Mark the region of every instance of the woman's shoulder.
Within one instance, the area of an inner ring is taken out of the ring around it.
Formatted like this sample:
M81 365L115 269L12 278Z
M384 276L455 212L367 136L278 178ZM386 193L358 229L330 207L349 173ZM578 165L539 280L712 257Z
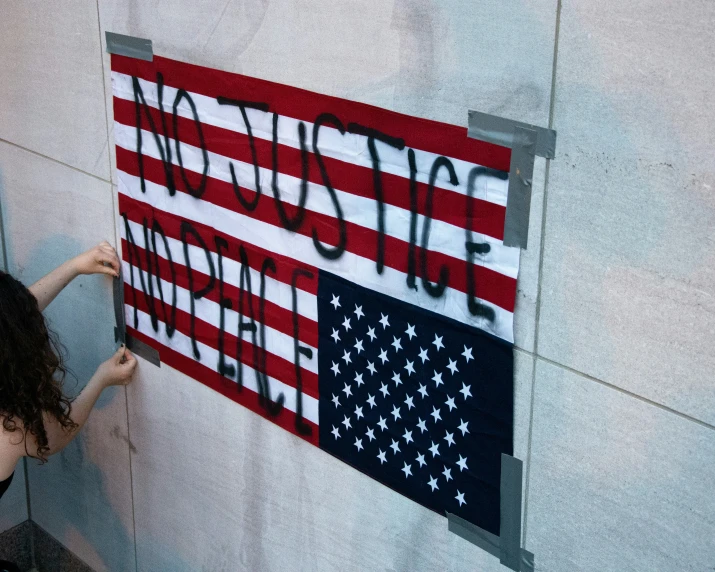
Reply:
M25 455L25 434L22 425L16 427L14 431L7 430L5 427L5 418L0 414L0 481L4 480L12 474L19 459Z

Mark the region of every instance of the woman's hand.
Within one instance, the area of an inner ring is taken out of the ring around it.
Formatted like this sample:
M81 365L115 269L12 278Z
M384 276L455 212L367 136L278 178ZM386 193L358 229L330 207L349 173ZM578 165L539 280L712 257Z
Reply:
M137 364L136 359L123 344L114 355L100 365L95 373L94 378L104 387L115 385L128 385L132 380L132 376Z
M103 241L98 245L91 249L79 255L72 260L73 266L77 274L95 274L100 273L118 277L120 269L120 262L116 251L107 241Z

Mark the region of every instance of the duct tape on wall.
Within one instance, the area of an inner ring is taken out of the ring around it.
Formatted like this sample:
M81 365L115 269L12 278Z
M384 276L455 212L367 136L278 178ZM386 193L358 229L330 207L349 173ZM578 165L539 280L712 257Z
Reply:
M468 111L468 136L513 149L509 177L509 184L503 245L527 249L533 167L535 155L551 159L555 157L556 134L554 130L528 124L471 110Z
M477 139L514 149L515 128L529 129L536 132L537 136L534 155L550 159L555 158L556 131L521 122L476 111L468 110L468 136Z
M124 309L124 287L123 276L120 272L120 277L114 280L113 289L113 299L115 319L115 341L123 343L130 351L155 365L159 367L161 362L159 352L154 348L137 339L126 333L126 327Z
M537 140L537 132L528 128L516 127L514 133L509 179L503 242L505 246L517 247L526 249L528 244L528 238L534 162L534 151Z
M500 535L497 536L451 513L446 513L449 531L456 534L498 558L503 565L517 572L534 572L534 555L521 547L521 519L523 463L519 459L502 454L500 493Z
M105 33L106 43L106 51L110 53L139 59L149 61L153 61L153 50L151 40L113 33L108 31Z

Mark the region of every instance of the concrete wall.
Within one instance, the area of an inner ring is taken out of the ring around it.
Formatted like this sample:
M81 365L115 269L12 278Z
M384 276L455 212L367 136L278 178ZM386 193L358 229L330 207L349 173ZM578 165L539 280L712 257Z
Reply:
M11 270L28 283L60 260L115 234L111 109L103 30L152 38L156 54L247 74L464 126L468 107L556 128L559 135L556 161L537 163L529 250L523 255L516 315L516 454L526 461L525 543L542 571L711 570L715 567L715 326L715 162L710 87L715 84L714 3L707 1L465 0L215 0L0 2L0 185ZM142 362L134 385L105 396L79 441L62 456L30 471L33 519L98 570L499 570L499 562L446 531L446 521L384 488L179 373ZM68 348L80 385L113 347L110 283L93 276L73 283L48 313Z

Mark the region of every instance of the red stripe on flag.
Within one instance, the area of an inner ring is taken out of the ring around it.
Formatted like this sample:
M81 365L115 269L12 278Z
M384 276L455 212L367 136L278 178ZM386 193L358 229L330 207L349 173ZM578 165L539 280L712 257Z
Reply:
M506 208L500 205L435 186L433 190L433 207L431 217L462 228L467 224L467 203L471 202L473 215L472 230L502 240ZM374 200L373 170L369 168L324 156L323 160L333 188L355 195ZM252 165L253 161L250 149L248 136L234 131L202 123L204 143L208 151ZM410 179L382 171L383 199L385 203L410 211ZM301 180L303 168L300 150L287 145L278 144L278 171ZM134 101L114 97L114 119L121 124L136 128L136 113ZM183 117L178 117L177 124L181 142L200 148L201 143L194 121ZM254 147L256 151L258 166L272 170L272 142L254 136ZM142 109L141 119L143 128L148 131L150 127L145 115L147 108L152 116L157 133L163 136L162 115L158 109L151 107ZM309 160L308 181L318 185L324 184L315 156L312 152L307 154ZM425 216L428 184L417 182L417 213ZM172 125L171 113L164 112L164 120L167 125ZM179 177L177 184L182 183Z
M266 299L264 303L265 325L293 337L293 312ZM318 343L318 323L300 314L298 318L300 341L315 348ZM122 242L122 259L147 273L146 250L137 243L136 247L139 257L137 262L134 252L129 253L129 244L123 237ZM260 296L254 293L245 292L244 299L244 319L253 315L258 323ZM162 256L158 256L160 262L158 274L155 266L154 253L151 254L152 273L169 283L173 282L168 260ZM176 285L188 291L189 287L187 268L177 261L173 261L176 274ZM239 288L229 283L223 283L224 297L232 302L234 312L238 310ZM209 276L192 268L195 284L203 285L209 283ZM219 304L219 287L217 274L215 287L203 297ZM171 302L172 298L171 291L164 291L163 296L168 307ZM259 292L259 282L254 279L251 284L253 292ZM158 299L158 293L154 286L154 297ZM141 283L135 283L135 288L141 288ZM149 278L145 275L145 282Z
M474 276L476 297L490 302L510 312L514 310L516 290L516 280L486 267L475 264L472 269ZM467 293L467 262L442 253L427 250L427 278L433 281L439 277L441 266L449 268L449 287ZM345 250L371 260L376 260L378 233L345 220L348 238ZM304 222L296 233L310 237L313 228L320 229L319 238L324 244L337 245L339 240L338 229L334 217L306 210ZM202 200L238 213L231 183L208 177ZM385 234L384 261L386 265L404 273L408 271L409 243ZM277 227L281 226L273 197L266 196L249 216ZM172 216L149 205L120 194L120 212L137 209L146 216L158 218L163 226L164 216ZM161 161L144 156L144 171L145 179L159 185L165 185L165 174ZM135 153L117 148L117 168L129 174L139 176L138 157ZM416 244L414 249L416 277L421 277L421 248ZM295 216L297 208L289 204L283 204L289 217ZM208 227L194 223L197 228L202 227L209 237L214 233L224 235ZM243 188L246 199L251 200L256 193ZM180 181L179 168L174 166L176 179ZM175 225L177 231L180 221L176 220ZM173 237L179 239L179 235L174 231Z
M294 363L270 352L268 346L266 353L266 368L265 373L269 376L295 388L297 386L295 372ZM196 315L194 323L195 340L218 351L219 329ZM151 315L148 301L140 290L125 283L124 299L125 303L130 306ZM301 367L301 376L303 391L314 398L318 399L318 375L309 370ZM242 350L241 363L257 370L260 369L253 363L254 346L249 340L251 335L247 333L241 344ZM190 322L191 318L189 313L177 308L176 313L176 330L190 338ZM229 332L224 332L224 353L235 360L237 355L237 337ZM163 316L159 299L154 298L154 309L158 316ZM272 398L276 398L273 391ZM165 322L160 321L163 327Z
M234 401L244 406L288 431L317 446L319 445L319 434L318 425L304 418L302 422L311 428L311 435L298 434L295 429L296 413L284 408L277 416L270 415L259 403L258 394L245 388L239 392L237 384L189 357L183 355L128 326L127 333L157 350L163 363L180 371Z
M354 121L392 136L404 139L406 146L508 172L510 165L511 149L467 137L467 128L402 114L382 108L317 93L252 77L203 67L155 56L152 63L113 54L111 58L111 70L153 82L157 81L157 72L162 74L166 85L215 98L220 96L247 101L268 103L271 110L283 115L313 123L320 113L333 113L346 125Z

